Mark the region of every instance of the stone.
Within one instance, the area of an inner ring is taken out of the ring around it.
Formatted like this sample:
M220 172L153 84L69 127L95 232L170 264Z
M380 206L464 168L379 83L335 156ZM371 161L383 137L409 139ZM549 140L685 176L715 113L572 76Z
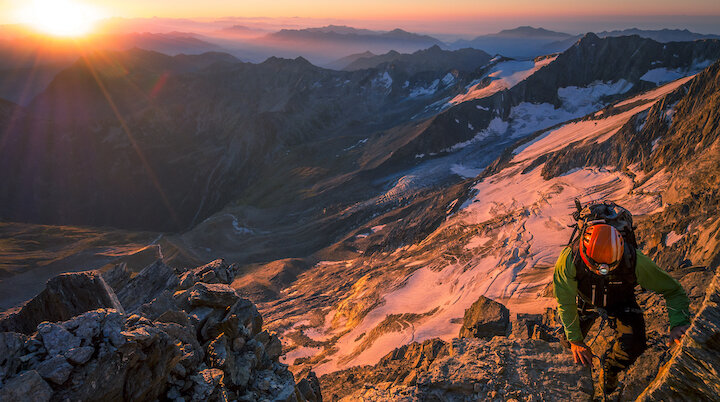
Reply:
M277 360L282 354L282 344L279 338L274 334L270 338L268 343L265 349L265 354L266 352L268 358L272 360Z
M179 289L187 289L191 287L197 282L201 282L209 284L219 283L222 284L230 284L234 281L236 267L233 265L229 265L222 259L218 259L207 264L187 271L181 276L180 281Z
M236 337L242 335L247 331L251 337L256 336L261 331L263 323L262 317L253 303L247 299L240 299L233 305L219 325L218 331L226 333L229 337Z
M224 284L208 284L197 282L191 289L188 299L192 306L206 306L214 308L226 308L234 305L239 298L234 289L228 285Z
M223 387L224 372L219 369L205 369L192 376L192 379L195 384L193 388L194 391L192 396L193 400L202 401L211 400L212 396L216 396L221 391L217 388Z
M188 315L183 311L167 311L162 314L156 319L157 322L170 323L176 323L183 326L190 326L190 321Z
M0 401L17 401L40 402L49 402L53 394L53 390L34 369L24 372L8 381L0 391Z
M179 280L174 271L159 260L145 268L137 275L128 282L126 286L119 291L117 296L122 304L128 312L133 312L144 304L150 302L158 296L164 291L174 289L179 284Z
M38 334L41 339L48 354L52 356L63 354L70 349L81 346L80 345L81 340L58 324L45 322L41 324L37 327Z
M72 372L73 368L63 356L56 356L43 362L37 367L37 371L43 379L47 380L55 384L60 385L66 382Z
M95 352L95 348L91 346L86 346L82 347L73 348L65 352L65 358L71 363L75 365L81 365L87 363Z
M300 379L297 384L297 389L302 397L306 400L310 402L322 402L322 396L321 392L320 383L317 377L313 371L309 371L305 376Z
M469 308L465 312L462 326L459 335L460 338L491 338L495 336L506 336L509 328L509 311L504 305L480 295L480 298Z
M29 341L28 337L25 335L17 333L8 332L6 333L0 333L0 382L7 377L13 375L18 369L22 363L21 356L24 356L24 347Z
M177 311L179 308L173 298L173 293L166 289L151 301L140 306L137 310L139 314L152 320L154 320L164 313L170 311Z
M101 274L106 283L117 293L131 280L131 272L127 269L127 264L123 262L119 264L115 264L113 268Z
M46 321L51 322L65 321L86 312L101 308L111 308L122 312L123 308L114 292L99 274L92 272L65 273L47 281L46 287L43 291L24 305L18 312L10 314L0 320L0 332L16 332L30 334L34 332L39 323Z
M716 400L720 392L720 382L717 377L720 372L720 308L720 271L714 277L707 290L705 299L700 310L694 319L691 326L683 337L680 345L676 347L669 362L661 368L657 376L639 397L637 401L674 400Z

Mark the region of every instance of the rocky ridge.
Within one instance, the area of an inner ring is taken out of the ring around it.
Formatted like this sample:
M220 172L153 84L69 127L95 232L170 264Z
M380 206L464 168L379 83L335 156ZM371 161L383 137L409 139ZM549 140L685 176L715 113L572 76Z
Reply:
M0 400L96 400L251 401L265 400L286 401L322 401L316 377L312 373L296 384L292 373L278 360L283 348L277 336L264 331L262 318L253 303L240 297L229 285L236 275L236 268L218 260L201 267L176 271L159 262L149 266L132 278L122 265L102 276L87 272L63 275L49 281L47 290L25 305L20 311L0 319L3 331L0 335ZM61 310L40 310L39 305L50 306L60 302ZM97 298L74 297L91 291ZM106 285L82 289L83 283ZM107 282L115 284L117 289L107 286Z

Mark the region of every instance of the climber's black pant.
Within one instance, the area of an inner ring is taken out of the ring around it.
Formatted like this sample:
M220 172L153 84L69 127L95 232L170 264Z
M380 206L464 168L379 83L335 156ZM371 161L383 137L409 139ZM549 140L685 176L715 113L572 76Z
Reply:
M605 357L605 368L618 373L630 365L643 353L646 348L646 342L645 323L642 311L636 303L626 307L612 309L607 311L608 323L615 332L615 338L611 348ZM600 316L597 311L586 309L578 309L581 330L584 338L594 323Z

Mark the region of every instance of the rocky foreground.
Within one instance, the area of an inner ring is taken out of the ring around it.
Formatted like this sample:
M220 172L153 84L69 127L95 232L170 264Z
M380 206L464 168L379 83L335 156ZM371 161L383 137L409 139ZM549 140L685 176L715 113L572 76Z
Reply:
M243 298L231 287L237 268L219 260L190 270L173 270L158 260L133 277L122 265L102 275L92 272L65 274L49 280L45 290L25 305L0 317L0 401L118 400L229 401L320 401L325 400L422 401L513 401L588 400L599 394L594 388L592 370L574 364L571 355L559 344L552 309L541 315L522 314L512 318L504 305L482 297L466 311L459 337L450 342L434 339L398 347L373 366L359 366L322 376L320 380L310 371L297 383L286 365L279 362L283 347L277 336L263 329L263 320L254 304ZM670 351L653 340L656 318L649 324L651 347L628 372L620 392L611 395L612 400L710 400L720 393L720 343L720 274L715 275L702 300L695 303L698 313L681 345ZM596 353L607 346L610 334L606 328L597 335ZM656 316L657 302L642 301L649 317Z
M229 285L235 277L235 267L218 261L188 271L176 271L157 261L132 278L122 265L104 275L88 272L61 275L51 280L44 291L20 309L2 317L0 339L0 401L100 400L247 401L321 401L318 379L311 374L296 384L292 373L278 359L282 351L280 340L262 329L263 320L253 303L239 297Z

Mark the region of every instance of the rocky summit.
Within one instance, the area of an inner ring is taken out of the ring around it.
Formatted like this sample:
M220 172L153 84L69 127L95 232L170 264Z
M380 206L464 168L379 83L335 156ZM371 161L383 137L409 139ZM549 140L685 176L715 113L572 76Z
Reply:
M153 264L114 290L108 286L102 276L86 272L63 275L48 281L47 289L15 313L4 316L0 322L4 331L0 336L0 401L56 401L67 400L100 401L106 400L239 401L322 401L317 378L311 373L297 382L287 366L277 361L283 350L278 337L262 329L263 320L253 303L240 297L228 284L235 278L234 268L219 260L207 265L184 271L174 271L160 262ZM123 275L124 265L105 275L116 278ZM93 298L83 296L92 291Z

